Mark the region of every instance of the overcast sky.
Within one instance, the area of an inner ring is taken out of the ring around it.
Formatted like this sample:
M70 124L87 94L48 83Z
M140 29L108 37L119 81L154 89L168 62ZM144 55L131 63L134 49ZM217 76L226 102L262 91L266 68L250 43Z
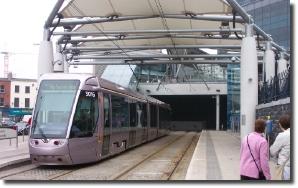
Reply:
M43 26L47 18L54 6L57 0L1 0L0 3L0 51L6 51L10 52L9 61L9 71L13 72L13 76L20 78L37 78L37 66L38 52L39 46L35 44L39 44L43 37ZM3 77L4 63L3 54L0 54L0 77Z

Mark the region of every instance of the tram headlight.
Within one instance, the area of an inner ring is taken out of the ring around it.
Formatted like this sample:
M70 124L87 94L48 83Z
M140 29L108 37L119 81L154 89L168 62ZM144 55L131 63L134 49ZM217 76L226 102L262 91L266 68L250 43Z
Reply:
M65 144L65 140L56 140L52 143L57 146L61 146Z
M39 144L39 141L37 140L30 140L30 144L31 146L35 146Z

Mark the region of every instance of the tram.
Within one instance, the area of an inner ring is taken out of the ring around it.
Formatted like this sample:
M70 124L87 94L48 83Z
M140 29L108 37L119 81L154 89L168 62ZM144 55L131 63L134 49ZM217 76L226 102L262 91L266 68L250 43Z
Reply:
M103 79L87 74L75 74L49 73L41 76L39 80L38 89L38 93L34 110L29 141L29 151L32 162L42 165L71 165L95 162L124 151L128 149L168 134L170 123L170 106L149 96L145 96L126 88Z

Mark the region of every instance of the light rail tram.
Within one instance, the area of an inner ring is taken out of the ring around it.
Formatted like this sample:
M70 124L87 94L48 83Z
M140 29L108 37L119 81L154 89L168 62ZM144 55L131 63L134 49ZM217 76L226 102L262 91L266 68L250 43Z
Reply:
M128 149L168 134L170 122L170 106L160 101L148 96L146 96L103 79L87 74L77 74L49 73L41 76L39 80L38 89L38 93L34 110L29 142L29 151L32 162L42 165L70 165L95 162Z

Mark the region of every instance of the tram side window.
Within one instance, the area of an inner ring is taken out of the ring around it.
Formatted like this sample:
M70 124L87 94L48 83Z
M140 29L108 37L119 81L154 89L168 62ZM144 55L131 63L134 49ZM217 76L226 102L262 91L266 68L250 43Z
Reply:
M164 124L165 118L165 110L163 108L159 108L159 127L161 128L165 128Z
M129 127L129 119L128 106L128 102L125 101L125 98L116 96L112 96L111 100L112 102L112 128L118 128Z
M136 119L137 117L136 122L137 120L136 125L137 127L141 128L144 124L142 120L142 117L144 112L142 110L142 105L141 103L137 103L136 106Z
M92 137L96 127L98 116L99 116L98 101L97 93L96 92L86 93L89 91L82 91L79 98L76 108L76 111L74 117L70 135L72 138L75 137Z
M156 106L152 105L150 105L150 127L157 127L157 111Z
M160 108L159 110L160 114L159 112L160 116L159 114L159 120L160 124L159 122L160 128L166 129L164 128L169 128L167 124L168 124L169 120L169 114L168 110L164 108Z
M141 114L141 121L142 127L147 127L147 104L140 104L142 113Z
M132 127L136 127L138 124L138 119L137 110L137 106L135 102L131 102L129 103L130 115L130 126Z
M104 96L104 128L105 130L109 130L110 124L110 102L109 97L106 93Z

